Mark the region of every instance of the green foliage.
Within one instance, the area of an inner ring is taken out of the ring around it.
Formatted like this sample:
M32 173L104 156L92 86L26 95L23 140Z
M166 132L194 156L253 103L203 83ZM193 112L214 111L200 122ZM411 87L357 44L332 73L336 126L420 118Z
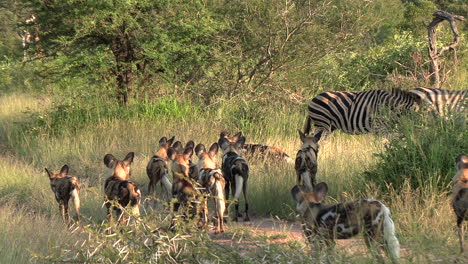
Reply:
M374 182L384 190L388 191L389 186L397 190L401 190L407 181L412 189L418 189L429 191L437 191L444 190L450 182L455 172L454 165L455 157L462 153L465 153L468 148L468 131L466 127L466 117L460 116L455 116L451 118L444 118L432 113L423 113L406 116L401 119L383 153L377 155L379 161L366 174L367 179Z
M427 0L418 0L414 1L407 1L405 5L406 5L405 12L405 29L411 29L416 32L420 35L427 35L427 31L424 25L428 25L432 19L432 14L438 9L436 5L433 1Z
M328 90L362 90L374 88L378 80L380 80L384 77L393 73L406 72L407 69L413 69L419 66L413 59L413 55L421 52L424 48L425 43L417 39L407 32L403 32L393 36L386 44L372 47L363 52L353 52L346 54L333 55L323 58L317 66L317 70L314 77Z
M47 112L43 113L31 112L34 122L31 124L24 124L32 131L57 135L67 132L76 132L80 129L90 125L96 125L111 120L117 120L126 121L143 119L149 121L153 120L168 119L184 121L199 116L200 108L199 106L190 102L182 102L174 98L162 98L151 101L147 99L140 101L131 103L127 106L122 106L111 100L106 100L103 98L91 99L87 102L81 98L68 98L54 104Z
M16 27L17 19L16 15L10 10L4 7L0 6L0 57L0 61L10 58L21 58L22 54L22 50L21 39L18 35L16 31L20 30Z

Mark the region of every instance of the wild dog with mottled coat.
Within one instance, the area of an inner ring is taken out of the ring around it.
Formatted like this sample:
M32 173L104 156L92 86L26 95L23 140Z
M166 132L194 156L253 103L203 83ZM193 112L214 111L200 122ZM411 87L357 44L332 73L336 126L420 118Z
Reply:
M199 159L197 165L199 172L199 183L203 189L201 189L212 197L215 208L215 213L217 220L216 230L215 233L219 233L224 232L224 221L225 203L224 196L225 180L221 171L216 164L216 158L219 148L218 143L213 143L210 147L209 151L207 153L205 146L201 144L198 144L195 149L195 153ZM208 223L208 210L207 203L204 202L203 214L205 223Z
M245 143L242 147L241 151L243 155L245 155L247 158L252 157L259 157L261 156L265 158L277 160L282 161L286 161L287 163L291 163L293 162L291 158L286 152L279 148L271 146L260 144L249 144ZM221 137L225 137L229 138L229 136L227 132L223 131L221 134Z
M452 207L456 215L457 219L457 224L459 239L461 253L464 253L464 229L463 222L468 220L468 156L464 154L460 154L456 159L455 164L457 172L453 179L452 179L454 184L453 188L452 203Z
M189 207L188 213L193 217L199 215L198 197L200 193L194 185L195 181L191 179L189 174L190 168L190 160L193 154L193 148L188 147L184 150L182 154L178 154L176 150L172 148L169 149L168 154L169 158L172 162L171 163L171 169L173 176L172 192L172 196L178 200L174 204L174 212L178 211L181 205L186 208Z
M76 216L76 220L79 221L80 219L80 186L76 177L70 176L68 175L69 169L68 165L64 165L58 174L54 174L46 168L45 169L49 177L52 191L54 192L55 198L59 204L60 211L64 222L67 223L69 222L69 206L68 204L71 197L75 206Z
M306 135L299 130L298 130L302 144L301 148L298 152L296 156L295 165L295 169L297 177L297 185L304 186L306 191L311 192L316 184L316 177L318 166L318 157L319 145L318 143L321 137L322 133L321 131L314 136L310 135Z
M242 147L245 142L245 137L243 137L241 131L232 137L227 137L224 132L220 134L220 138L218 144L223 151L222 162L222 172L226 182L225 193L226 200L229 200L230 187L234 193L235 207L236 212L233 220L237 222L237 218L242 216L239 212L239 205L238 201L241 191L243 192L245 205L245 214L244 221L249 221L250 219L248 213L247 184L249 173L249 168L247 163L241 155L241 151Z
M115 210L120 223L124 223L126 219L120 207L124 208L130 205L133 215L138 216L140 215L139 206L141 199L141 193L136 184L130 181L131 171L131 167L134 157L134 152L129 152L122 161L118 160L111 154L106 154L104 157L104 163L110 170L110 177L107 178L104 185L104 189L107 199L105 202L107 209L107 214L110 222L112 221L113 217L112 209ZM118 207L113 203L118 202Z
M390 215L390 211L384 204L379 201L370 199L365 199L351 202L332 205L328 205L322 204L323 199L325 198L328 190L327 184L322 182L316 185L312 193L305 192L297 185L293 187L291 191L293 198L297 203L296 209L302 219L304 233L313 250L321 258L321 254L324 249L332 250L335 243L335 239L347 239L363 232L366 244L370 250L379 261L384 262L380 252L375 251L375 249L385 249L394 264L398 262L400 249L399 242L395 235L395 227Z
M176 136L171 137L173 138L167 139L166 137L162 137L159 141L159 148L157 152L153 156L149 162L146 169L147 174L150 180L148 187L148 195L152 196L158 183L161 182L161 184L166 190L169 195L172 191L172 185L168 178L168 169L167 164L169 160L167 153L168 150L171 146Z

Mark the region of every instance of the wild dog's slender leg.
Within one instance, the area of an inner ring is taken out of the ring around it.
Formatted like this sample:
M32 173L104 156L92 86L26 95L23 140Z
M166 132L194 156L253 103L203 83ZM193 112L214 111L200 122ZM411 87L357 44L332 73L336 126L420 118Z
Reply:
M150 181L148 187L148 196L151 197L152 197L154 190L154 186L155 188L156 183L154 183L153 179L150 179Z
M374 257L381 263L385 263L385 262L381 254L381 250L384 249L382 244L379 240L378 238L382 236L382 232L379 231L377 227L371 227L365 231L364 237L366 245L369 250Z
M237 218L242 216L239 212L239 201L237 200L234 201L235 205L235 214L233 220L233 221L237 222L238 220ZM235 186L235 181L231 181L231 188L235 194L236 187Z
M64 203L61 199L59 202L59 208L61 213L62 219L66 224L66 222L64 208Z
M248 207L247 192L247 180L245 180L243 184L243 193L245 204L245 214L244 221L250 221L250 219L248 213L248 209L249 205Z
M226 180L225 189L225 199L228 200L229 200L230 185L230 181Z
M70 201L67 200L63 200L64 208L65 216L67 225L68 223L69 225L69 206L68 202Z
M109 223L110 224L112 224L113 220L113 214L112 216L113 212L112 212L113 210L112 206L110 202L111 201L107 201L106 203L107 211L107 215Z
M464 252L464 236L463 217L457 216L457 222L458 232L460 247L460 253L463 254Z
M124 224L126 219L125 214L124 216L124 211L116 207L114 207L115 212L116 210L117 220L119 224Z

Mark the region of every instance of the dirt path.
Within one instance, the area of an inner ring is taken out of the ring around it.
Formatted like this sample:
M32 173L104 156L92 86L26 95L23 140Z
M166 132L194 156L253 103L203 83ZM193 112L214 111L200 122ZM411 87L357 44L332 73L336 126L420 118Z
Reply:
M300 223L285 220L270 218L254 218L248 222L228 223L228 230L227 234L216 235L211 231L211 236L213 240L225 245L236 243L236 234L240 234L244 231L248 231L249 237L253 238L258 237L264 238L274 243L286 243L292 241L296 241L305 243L305 240ZM359 238L354 238L356 239L337 240L337 248L343 250L354 253L361 252L365 253L367 250L364 241Z

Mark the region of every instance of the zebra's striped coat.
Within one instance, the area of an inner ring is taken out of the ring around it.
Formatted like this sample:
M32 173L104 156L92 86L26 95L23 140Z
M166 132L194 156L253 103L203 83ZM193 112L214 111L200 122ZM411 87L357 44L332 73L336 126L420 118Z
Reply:
M412 107L415 101L415 95L411 93L395 89L391 91L379 90L373 90L360 92L340 91L332 91L324 92L312 99L308 106L308 114L304 130L304 134L309 134L313 123L315 127L315 133L321 130L325 132L330 133L337 129L340 129L345 132L351 134L362 134L367 133L373 130L373 117L382 107L386 106L393 110L400 109L408 109Z
M417 97L417 103L421 106L427 106L429 110L433 110L437 111L440 115L445 116L450 112L457 112L459 113L467 110L468 99L468 90L460 90L456 91L450 90L446 90L435 88L419 87L410 91L413 94Z

